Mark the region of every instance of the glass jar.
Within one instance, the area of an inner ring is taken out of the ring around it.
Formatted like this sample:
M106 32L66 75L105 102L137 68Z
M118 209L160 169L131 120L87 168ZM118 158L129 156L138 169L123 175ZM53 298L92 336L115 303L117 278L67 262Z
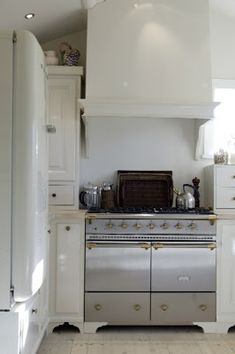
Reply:
M222 149L219 150L219 151L214 154L214 163L217 164L228 164L228 152L227 152Z

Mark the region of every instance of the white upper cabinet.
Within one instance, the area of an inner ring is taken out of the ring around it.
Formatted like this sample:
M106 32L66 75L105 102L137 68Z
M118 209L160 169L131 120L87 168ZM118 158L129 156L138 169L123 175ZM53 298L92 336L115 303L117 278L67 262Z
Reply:
M49 204L54 205L72 207L78 205L78 196L79 156L80 116L80 107L77 99L81 97L81 78L83 74L83 67L48 66L48 121L47 123L50 134L48 134L49 158Z

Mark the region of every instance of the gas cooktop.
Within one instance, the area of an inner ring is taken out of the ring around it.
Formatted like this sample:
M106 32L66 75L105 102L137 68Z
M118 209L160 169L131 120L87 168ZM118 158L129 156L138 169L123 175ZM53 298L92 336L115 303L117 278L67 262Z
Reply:
M213 210L209 208L199 207L201 208L185 209L180 209L172 207L173 208L140 208L142 207L136 208L129 207L127 208L118 207L107 209L105 209L93 207L88 209L88 213L105 213L132 214L185 214L202 215L206 215L213 214Z

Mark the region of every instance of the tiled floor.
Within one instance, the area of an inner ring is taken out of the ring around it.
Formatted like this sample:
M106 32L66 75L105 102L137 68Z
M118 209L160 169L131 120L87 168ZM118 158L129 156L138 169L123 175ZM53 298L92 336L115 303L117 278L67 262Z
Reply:
M107 327L99 329L96 334L86 334L82 335L76 331L63 329L44 338L44 339L37 354L231 354L235 354L235 330L233 327L227 335L215 334L204 334L198 327Z

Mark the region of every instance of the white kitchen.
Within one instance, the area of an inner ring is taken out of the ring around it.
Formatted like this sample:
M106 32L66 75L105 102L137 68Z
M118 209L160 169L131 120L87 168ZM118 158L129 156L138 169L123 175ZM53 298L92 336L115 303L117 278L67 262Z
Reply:
M64 18L58 16L59 6L53 15L54 2L24 6L18 14L33 13L33 19L21 21L7 19L8 3L2 9L7 21L0 26L2 50L10 54L2 62L0 152L1 223L2 227L0 258L1 269L0 304L0 354L26 354L133 353L234 353L235 349L235 254L235 141L233 116L235 97L235 51L233 47L235 28L235 6L232 0L124 0L82 0L62 6ZM41 112L41 122L44 133L35 131L34 107ZM38 64L45 81L38 81L35 69ZM25 114L28 118L20 125L14 117ZM24 95L23 82L30 90ZM6 122L7 115L12 115L12 123ZM36 49L34 58L30 43ZM40 162L38 173L35 160ZM34 214L34 203L39 206ZM11 84L15 75L17 84ZM37 158L44 154L48 159Z

